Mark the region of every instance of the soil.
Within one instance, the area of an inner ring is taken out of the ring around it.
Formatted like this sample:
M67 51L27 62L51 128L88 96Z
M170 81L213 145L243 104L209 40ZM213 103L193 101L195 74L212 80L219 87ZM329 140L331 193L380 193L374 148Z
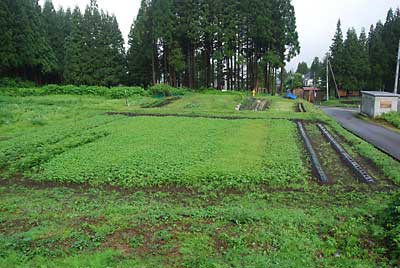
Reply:
M244 101L240 106L240 110L243 111L243 110L258 111L264 111L270 108L270 102L267 100L263 99L249 98L248 98L244 100Z
M296 106L296 112L303 113L307 112L303 104L304 103L298 103Z
M175 101L180 99L180 97L170 97L163 99L154 101L154 102L142 105L141 108L159 108L167 106Z
M381 186L382 187L388 186L389 187L394 187L395 185L393 181L389 179L385 178L384 174L379 167L377 167L375 163L371 160L355 152L355 153L351 155L355 161L357 161L360 166L365 170L374 178L377 180L377 184ZM329 130L331 134L342 146L347 147L345 146L351 147L353 146L349 141L339 134L338 134L330 129Z
M122 115L130 117L174 117L195 118L200 118L213 119L234 120L263 120L263 118L246 117L232 116L217 116L205 115L185 114L174 114L146 113L142 113L122 112L109 112L105 114L112 116L117 115Z
M334 149L328 141L324 138L322 134L319 130L316 125L312 124L305 124L305 127L310 139L312 145L328 178L329 180L329 184L335 184L339 183L345 185L350 185L356 182L357 175L353 172L351 168L343 161L338 153Z

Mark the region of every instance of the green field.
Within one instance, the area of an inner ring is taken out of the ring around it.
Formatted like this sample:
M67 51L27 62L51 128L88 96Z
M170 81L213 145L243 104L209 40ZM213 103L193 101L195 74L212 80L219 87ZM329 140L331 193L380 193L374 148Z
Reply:
M396 245L390 240L397 233L389 234L385 222L385 211L397 192L400 181L400 163L349 133L311 104L304 103L307 113L296 113L296 103L279 97L266 97L270 105L267 111L235 111L235 106L248 97L242 93L189 93L170 100L137 95L129 96L129 108L123 99L113 99L108 96L69 95L17 96L0 94L0 267L312 267L396 267ZM352 156L377 178L377 185L361 184L350 170L341 168L341 161L314 125L316 121L325 123ZM321 185L311 168L310 160L296 127L296 120L302 120L332 181L330 185ZM132 116L107 114L111 112L128 113Z

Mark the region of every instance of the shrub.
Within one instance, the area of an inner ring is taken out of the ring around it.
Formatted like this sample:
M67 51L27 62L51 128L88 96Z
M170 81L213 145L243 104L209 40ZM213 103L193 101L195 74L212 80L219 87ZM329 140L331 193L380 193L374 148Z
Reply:
M184 95L187 91L187 89L181 88L175 88L165 84L159 84L152 86L149 90L150 94L153 96L165 97L172 96L179 96Z
M114 87L110 89L109 89L107 93L112 98L118 99L126 97L129 97L137 95L144 95L145 92L143 88L139 87Z
M12 78L6 77L0 79L0 87L11 88L32 88L36 86L34 82L28 81L24 81L19 78Z
M30 96L57 95L63 94L68 95L87 95L102 96L119 99L120 98L131 97L137 95L145 95L145 89L138 87L116 87L110 88L98 86L81 86L67 85L63 86L50 84L39 88L1 88L0 93L4 95L17 96L23 96L21 97Z

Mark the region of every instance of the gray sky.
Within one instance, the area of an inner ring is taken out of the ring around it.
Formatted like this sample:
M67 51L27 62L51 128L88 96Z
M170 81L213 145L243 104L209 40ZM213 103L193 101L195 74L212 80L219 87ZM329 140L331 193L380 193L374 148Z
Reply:
M288 64L289 69L295 69L300 61L305 61L310 64L315 56L322 57L328 50L335 32L337 20L340 18L342 22L342 28L344 35L349 27L355 27L358 34L363 26L368 31L371 24L375 24L379 20L385 21L387 12L390 7L396 8L400 5L398 0L291 0L295 7L297 20L297 26L299 34L301 47L301 54ZM99 7L116 15L126 42L131 25L137 13L140 6L140 0L98 0ZM53 4L57 8L60 6L72 8L77 5L83 10L90 0L53 0ZM44 0L39 0L43 6Z
M380 20L385 21L387 13L390 7L396 8L400 5L398 0L292 0L296 12L297 22L297 27L301 48L301 53L288 64L288 68L296 70L299 61L305 61L310 64L315 56L322 58L329 49L336 30L336 23L340 17L342 24L342 30L345 37L348 27L354 27L359 35L362 27L365 27L368 33L371 24L375 24Z

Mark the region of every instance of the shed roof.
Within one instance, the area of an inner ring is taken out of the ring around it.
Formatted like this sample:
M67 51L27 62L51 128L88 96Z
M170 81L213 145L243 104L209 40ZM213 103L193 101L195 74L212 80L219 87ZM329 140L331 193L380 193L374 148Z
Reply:
M376 97L400 97L400 95L398 94L391 93L389 92L373 91L362 91L363 96L364 95L368 95Z
M303 90L306 91L320 91L320 89L319 88L309 87L304 87Z

